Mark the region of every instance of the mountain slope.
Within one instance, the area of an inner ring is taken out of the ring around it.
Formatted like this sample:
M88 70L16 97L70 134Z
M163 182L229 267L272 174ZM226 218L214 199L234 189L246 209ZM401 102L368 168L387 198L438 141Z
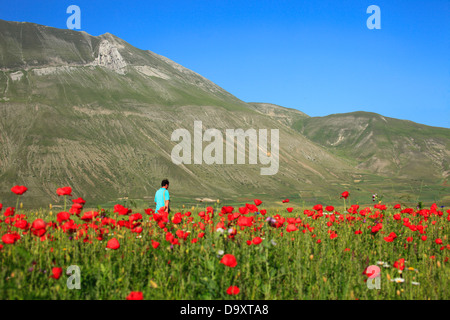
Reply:
M306 118L299 120L293 125L299 132L336 154L354 160L357 169L364 169L385 176L395 176L401 178L412 178L429 182L444 181L450 176L450 129L426 126L408 121L385 117L374 113L362 112L354 112L346 114L336 114L323 117Z
M146 198L151 200L162 178L168 177L172 181L171 188L178 199L203 197L226 199L241 199L261 195L274 199L288 196L316 201L331 194L339 195L343 184L352 181L353 169L347 160L340 159L289 127L291 121L283 122L238 99L210 81L166 58L148 51L141 50L110 34L94 37L82 32L57 29L34 24L0 21L0 162L0 201L14 201L9 188L16 184L26 185L30 190L27 194L27 204L46 204L60 200L55 195L56 187L71 185L75 195L85 197L93 203L99 203L123 197ZM261 165L174 165L171 160L171 150L177 143L171 141L171 134L175 129L186 128L192 133L194 121L203 121L204 130L214 127L224 133L226 129L280 129L280 172L274 176L260 176Z

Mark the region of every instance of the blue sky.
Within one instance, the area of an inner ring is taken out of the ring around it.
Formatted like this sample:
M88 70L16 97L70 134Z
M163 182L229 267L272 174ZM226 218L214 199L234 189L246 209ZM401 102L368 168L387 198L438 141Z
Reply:
M450 0L411 1L351 0L283 1L246 0L144 1L84 1L80 0L12 1L0 0L0 20L27 21L66 29L66 8L73 3L81 8L81 29L94 36L109 32L116 35L137 47L161 54L208 78L239 98L248 102L267 102L301 110L311 116L318 116L362 110L379 113L385 116L409 120L434 126L450 127ZM381 30L369 30L365 24L370 15L366 13L367 7L373 4L381 8Z

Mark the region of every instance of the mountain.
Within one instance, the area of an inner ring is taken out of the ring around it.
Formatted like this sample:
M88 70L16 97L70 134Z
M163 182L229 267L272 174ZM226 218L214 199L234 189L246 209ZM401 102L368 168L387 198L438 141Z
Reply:
M286 198L311 202L336 200L344 188L352 188L352 196L363 201L374 188L381 188L388 173L398 175L400 180L394 182L400 192L408 188L416 173L384 165L382 170L374 171L370 164L370 153L362 146L360 159L351 149L359 130L348 129L342 124L346 139L340 148L332 147L317 131L313 134L314 121L321 125L321 119L311 118L299 111L265 103L246 103L200 75L160 55L136 48L114 35L106 34L96 37L83 32L53 28L30 23L0 21L0 182L0 201L12 205L16 202L9 189L15 184L25 185L29 188L24 201L26 205L44 205L62 201L55 194L57 187L72 186L74 196L86 198L92 205L124 198L143 199L152 205L154 193L163 178L170 178L172 194L179 204L195 202L194 198L208 198L229 201L250 201L256 196L276 202ZM170 139L176 129L186 129L193 135L195 121L201 121L205 130L214 128L225 134L227 129L278 129L280 139L279 172L272 176L262 176L260 170L264 165L174 164L171 158L172 149L179 143ZM433 176L423 177L437 186L448 174L448 162L422 162L428 149L412 149L414 163L432 165ZM441 142L448 154L448 129L443 129ZM415 131L418 125L405 122L404 129ZM423 131L433 137L434 130L423 126ZM381 138L374 141L375 146L383 147ZM395 135L396 131L388 125L391 134ZM373 130L376 135L382 127ZM395 127L396 121L389 119Z
M399 120L368 112L354 112L345 114L336 114L323 117L306 118L296 121L293 126L301 133L313 141L318 143L334 153L354 161L356 168L369 170L374 173L389 176L393 175L402 178L412 177L429 182L447 179L450 174L450 130L445 128L433 127L419 124L404 120Z
M383 185L393 184L392 192L398 194L400 189L404 189L403 198L410 199L417 193L435 201L443 200L450 201L448 180L450 175L450 129L423 125L409 121L390 118L374 113L360 111L343 114L335 114L323 117L312 117L299 119L291 126L299 132L341 158L352 162L356 170L374 173ZM362 178L357 182L365 184L366 179ZM378 184L373 182L373 188ZM419 185L419 190L413 187Z

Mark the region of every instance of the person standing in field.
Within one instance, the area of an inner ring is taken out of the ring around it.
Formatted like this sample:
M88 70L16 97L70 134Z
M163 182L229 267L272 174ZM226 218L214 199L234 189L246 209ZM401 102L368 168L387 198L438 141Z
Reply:
M161 188L157 191L155 195L156 211L157 212L162 208L164 208L164 212L170 213L169 203L170 201L170 197L168 189L169 187L169 182L167 179L163 180L161 184Z

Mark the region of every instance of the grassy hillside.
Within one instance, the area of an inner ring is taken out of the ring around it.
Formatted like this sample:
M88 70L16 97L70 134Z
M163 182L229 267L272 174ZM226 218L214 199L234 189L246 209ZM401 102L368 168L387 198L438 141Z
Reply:
M389 195L401 195L412 190L419 191L430 201L443 200L448 189L445 185L448 169L449 142L447 129L431 128L397 120L362 114L336 115L323 118L311 118L299 111L262 103L245 103L203 77L166 58L151 52L138 49L109 33L95 38L85 33L51 28L34 24L0 21L0 181L0 203L11 205L16 202L9 188L18 184L28 186L26 205L45 205L62 201L54 194L57 187L71 185L75 196L88 197L92 205L110 203L126 197L152 203L154 193L163 177L171 179L171 192L186 205L189 199L208 198L231 202L251 201L255 197L263 197L275 205L287 196L298 203L334 201L344 189L351 189L354 201L365 202L368 192L388 190ZM224 133L226 129L280 129L280 169L276 176L260 176L261 165L174 165L171 160L171 152L176 143L170 140L173 130L184 128L192 133L194 121L203 121L204 130L214 128Z

